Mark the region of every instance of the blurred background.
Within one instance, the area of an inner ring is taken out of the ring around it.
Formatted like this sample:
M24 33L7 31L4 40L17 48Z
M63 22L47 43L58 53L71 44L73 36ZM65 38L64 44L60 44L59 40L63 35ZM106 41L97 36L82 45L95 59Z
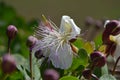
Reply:
M82 24L81 22L84 22L84 18L85 20L86 16L90 16L96 19L108 18L113 19L118 19L120 16L120 1L118 0L4 0L5 3L9 5L14 7L19 15L23 16L26 20L30 20L34 18L40 18L41 16L41 14L43 14L50 17L55 23L59 25L60 24L60 20L62 15L68 15L72 17L79 26L83 25Z
M93 34L97 34L93 31L96 31L96 29L91 29L88 26L90 25L86 24L86 21L91 23L95 22L97 23L93 25L98 27L97 29L104 29L99 27L101 26L103 27L103 25L102 21L106 20L107 19L119 19L120 15L120 0L1 0L0 3L0 55L4 54L6 52L7 46L6 27L11 24L15 25L18 29L19 32L17 38L15 38L12 44L11 48L12 53L18 53L24 55L26 58L28 55L28 53L26 45L26 40L28 36L33 34L33 27L38 25L38 21L40 20L42 14L43 14L48 17L58 26L60 25L61 16L64 15L68 15L72 18L73 18L75 22L79 27L83 29L83 33L85 30L89 30L88 33L92 33L86 36L91 39L87 39L89 40L92 40L91 36L90 38L89 36ZM92 17L92 21L91 19Z

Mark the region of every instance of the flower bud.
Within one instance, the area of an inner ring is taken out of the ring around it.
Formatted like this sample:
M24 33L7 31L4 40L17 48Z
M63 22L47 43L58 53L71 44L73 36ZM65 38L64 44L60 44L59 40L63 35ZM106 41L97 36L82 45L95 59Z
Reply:
M116 20L112 20L106 23L105 24L105 29L103 33L102 38L103 43L107 44L111 44L111 42L109 38L110 35L116 35L120 33L120 22Z
M2 69L4 73L9 74L15 71L16 67L16 63L14 57L13 56L9 54L5 54L2 58Z
M9 25L7 29L7 34L8 38L13 39L16 35L18 31L16 27L13 25Z
M90 79L91 77L91 70L89 69L87 69L83 71L82 74L85 79Z
M30 48L32 48L36 43L38 41L37 38L33 37L34 36L29 36L27 40L27 41L26 45Z
M93 63L93 65L97 66L95 67L100 67L104 66L106 62L106 58L105 57L101 52L97 51L93 52L90 56L90 58Z
M44 73L43 80L59 80L59 74L56 70L52 69L47 69Z
M41 58L44 57L42 52L43 51L39 50L35 52L35 56L38 60L39 59Z

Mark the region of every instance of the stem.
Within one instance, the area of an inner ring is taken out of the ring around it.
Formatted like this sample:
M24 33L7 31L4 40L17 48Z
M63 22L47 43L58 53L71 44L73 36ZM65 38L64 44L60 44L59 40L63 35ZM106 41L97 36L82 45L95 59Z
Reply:
M91 68L91 76L89 80L91 80L91 78L94 78L95 80L99 80L99 79L96 75L92 74L95 67L96 66L92 63L90 70Z
M120 74L120 71L116 70L115 69L114 74ZM112 70L109 70L110 73L112 73Z
M8 38L8 49L7 50L10 55L10 46L11 40L12 39Z
M116 44L111 44L110 48L109 46L107 50L108 52L106 56L106 59L111 53L111 56L114 50L114 48ZM113 51L112 52L112 50L113 50Z
M115 70L120 59L120 56L119 56L116 61L113 69L112 74L113 76L115 74Z
M92 62L91 71L92 73L93 71L95 67L95 66Z
M32 54L30 49L29 59L30 63L29 66L30 64L30 68L31 80L33 80L33 76L32 65Z

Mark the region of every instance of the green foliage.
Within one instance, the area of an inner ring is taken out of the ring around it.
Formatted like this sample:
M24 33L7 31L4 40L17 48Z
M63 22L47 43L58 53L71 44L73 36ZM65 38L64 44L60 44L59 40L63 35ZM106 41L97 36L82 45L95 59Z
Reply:
M114 76L107 74L106 74L102 76L101 75L100 80L116 80Z
M94 42L86 42L83 47L87 52L89 54L90 54L95 50L95 46Z
M33 31L33 27L37 26L38 24L37 20L34 20L36 19L29 21L31 22L26 22L24 18L18 15L14 8L5 4L4 2L0 2L0 33L1 31L0 36L0 53L1 53L0 55L2 55L6 52L7 46L6 48L7 44L7 39L8 41L6 34L6 29L8 25L14 25L18 28L18 32L20 32L16 35L18 36L13 40L11 47L11 50L13 54L16 53L20 52L18 53L24 56L24 57L28 57L28 51L26 45L26 40L29 35L33 35L30 33L33 33L34 29Z
M107 74L108 74L108 67L106 63L102 68L101 71L102 75Z
M77 40L73 43L76 47L81 48L84 44L84 40L81 38L77 38Z
M80 64L84 66L87 66L88 65L88 61L89 57L88 59L88 54L85 49L79 49L78 53L79 57L78 55L79 63Z
M11 74L10 75L7 79L8 80L24 80L24 78L21 72L17 71Z
M97 48L102 45L102 33L101 33L97 35L94 40L96 48Z
M24 76L25 79L28 80L30 79L29 75L30 71L29 64L29 60L26 59L22 56L18 54L14 54L15 59L17 64L17 69L21 71L21 72ZM40 64L41 61L36 61L38 60L34 57L34 53L32 56L32 60L33 74L34 80L38 80L42 77L39 76L41 76L39 68L39 65L37 64ZM38 62L39 62L40 63L38 63Z
M80 80L78 78L71 76L67 76L60 78L60 80Z

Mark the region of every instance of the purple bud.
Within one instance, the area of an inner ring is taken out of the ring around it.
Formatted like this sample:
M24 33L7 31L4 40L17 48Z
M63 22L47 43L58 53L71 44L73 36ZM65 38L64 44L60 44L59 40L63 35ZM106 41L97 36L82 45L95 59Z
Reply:
M90 56L91 61L93 61L95 60L95 58L101 57L102 54L100 53L102 52L96 51L90 54Z
M37 38L33 37L34 36L29 36L27 40L27 43L26 43L29 48L32 48L36 43L38 41Z
M83 71L82 74L85 79L90 79L91 77L91 70L89 69L87 69Z
M111 31L114 29L116 29L114 28L118 26L120 22L116 20L111 20L111 21L107 23L105 27L107 28L105 29L109 29Z
M7 29L7 34L8 38L13 39L16 35L18 31L16 27L13 25L9 25Z
M112 35L116 35L120 33L120 21L114 20L112 20L105 25L105 29L102 36L102 40L104 44L111 44L112 41L110 41L109 36Z
M97 66L95 67L100 67L104 66L106 62L106 57L103 55L104 54L98 51L93 52L90 56L90 58L93 63L93 65Z
M44 58L42 51L43 50L39 50L35 52L35 57L38 59L42 58L43 56Z
M59 80L59 74L56 70L52 69L47 69L44 73L43 80Z
M16 67L16 63L14 57L13 56L9 54L5 54L2 58L2 68L3 72L9 74L15 71Z

